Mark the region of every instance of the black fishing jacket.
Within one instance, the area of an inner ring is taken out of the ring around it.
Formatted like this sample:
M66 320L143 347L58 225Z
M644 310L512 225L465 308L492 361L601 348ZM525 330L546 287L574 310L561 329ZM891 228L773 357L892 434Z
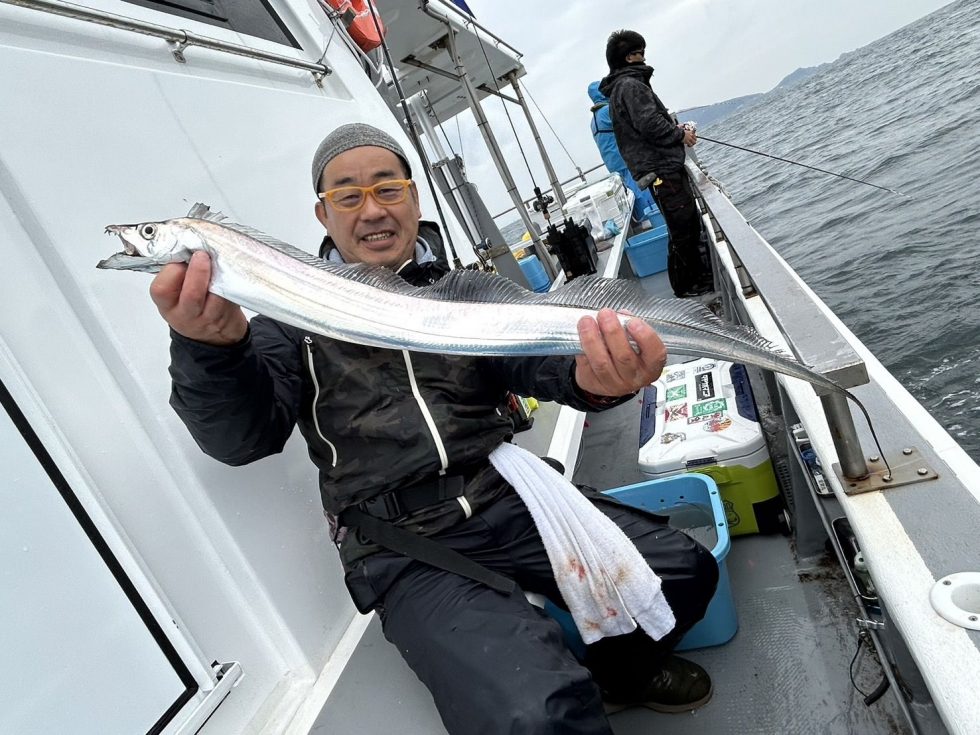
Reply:
M599 90L608 97L613 128L619 149L634 179L638 181L653 174L677 173L683 169L686 154L683 143L684 132L677 126L665 106L651 88L650 81L653 69L645 64L632 64L610 72L600 83Z
M368 347L315 335L259 315L251 320L247 336L232 347L209 346L171 332L171 404L203 451L227 465L242 465L280 452L297 423L307 443L310 457L319 469L319 488L324 509L333 517L351 505L436 475L441 469L466 475L465 504L453 499L416 513L404 525L424 534L439 531L455 523L500 496L508 487L486 460L489 453L513 434L513 424L502 409L507 390L588 410L598 407L581 395L573 380L574 358L560 356L513 358L452 356ZM437 257L437 262L401 270L414 285L425 285L449 271L437 226L423 221L419 229ZM362 554L350 548L342 555L348 563Z

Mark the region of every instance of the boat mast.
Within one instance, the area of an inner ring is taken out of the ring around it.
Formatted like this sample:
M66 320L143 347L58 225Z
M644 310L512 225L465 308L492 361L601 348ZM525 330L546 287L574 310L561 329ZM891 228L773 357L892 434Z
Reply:
M496 167L504 183L508 193L531 239L532 245L539 259L549 273L549 277L553 279L557 271L539 236L537 227L530 217L519 194L517 187L497 142L472 83L457 49L454 29L444 18L438 18L447 23L446 47L455 68L469 105ZM491 256L501 247L508 248L505 243L491 249Z
M557 175L532 117L531 112L526 103L515 72L511 72L508 76L510 82L515 92L517 100L524 113L540 154L553 191L561 207L564 208L567 201Z

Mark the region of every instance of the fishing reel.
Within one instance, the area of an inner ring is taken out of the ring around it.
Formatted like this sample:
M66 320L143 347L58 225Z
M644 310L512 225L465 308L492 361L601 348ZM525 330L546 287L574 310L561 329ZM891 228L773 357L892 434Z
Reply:
M556 200L550 195L543 195L539 198L537 198L533 201L532 208L537 212L542 212L547 211L548 207Z

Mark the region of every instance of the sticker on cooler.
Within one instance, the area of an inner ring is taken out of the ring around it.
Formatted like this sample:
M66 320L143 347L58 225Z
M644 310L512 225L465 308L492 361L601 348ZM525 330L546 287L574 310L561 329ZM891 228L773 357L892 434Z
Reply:
M694 404L692 410L692 416L695 417L723 412L727 410L727 403L726 399L718 399Z
M701 359L669 366L662 377L651 386L649 396L644 396L654 405L644 406L650 420L645 433L641 422L641 445L638 452L639 471L651 478L660 478L689 471L702 472L713 477L719 486L734 534L755 532L767 528L771 506L779 506L781 499L762 430L758 420L745 368L715 359Z
M701 372L695 376L695 395L698 400L705 400L712 399L716 397L713 375L711 372Z

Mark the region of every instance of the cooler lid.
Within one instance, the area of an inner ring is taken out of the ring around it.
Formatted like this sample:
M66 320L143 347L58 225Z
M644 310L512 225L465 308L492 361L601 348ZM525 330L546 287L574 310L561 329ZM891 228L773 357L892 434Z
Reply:
M642 472L650 474L687 470L699 466L739 464L739 460L765 447L765 440L757 418L754 400L744 366L722 361L701 358L690 362L668 365L660 379L645 390L640 432L639 466Z

